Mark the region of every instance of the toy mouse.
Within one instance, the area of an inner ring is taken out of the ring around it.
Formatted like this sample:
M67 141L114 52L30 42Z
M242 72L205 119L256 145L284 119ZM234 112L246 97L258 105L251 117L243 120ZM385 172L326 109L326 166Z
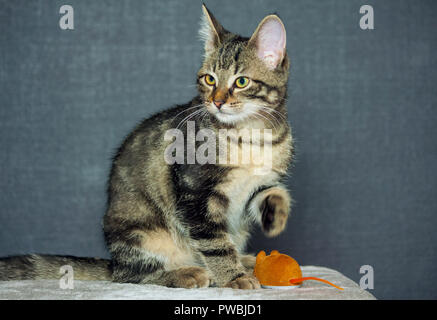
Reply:
M344 289L337 286L326 280L314 277L302 277L302 272L300 267L296 260L289 256L278 252L277 250L273 250L268 257L264 251L260 251L256 257L256 262L254 270L254 274L262 286L299 286L303 281L312 280L320 281L330 285L340 290Z

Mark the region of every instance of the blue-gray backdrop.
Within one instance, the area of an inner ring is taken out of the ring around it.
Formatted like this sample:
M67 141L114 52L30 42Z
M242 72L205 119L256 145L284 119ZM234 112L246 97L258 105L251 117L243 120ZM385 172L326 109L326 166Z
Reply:
M360 280L359 266L372 265L375 273L374 294L379 298L437 298L437 234L435 230L437 219L437 54L437 1L359 1L355 0L315 1L209 0L206 4L227 29L249 36L264 16L275 11L282 17L287 29L287 44L292 63L290 87L289 111L297 148L297 158L288 183L296 201L290 222L285 233L274 239L266 239L258 230L250 242L250 251L278 249L292 255L302 264L321 265L337 269L356 281ZM123 138L139 120L173 104L187 102L195 93L195 74L201 62L202 46L197 37L201 8L201 1L67 1L74 9L74 31L59 29L59 9L65 1L1 1L0 8L0 255L24 254L30 252L108 257L101 230L101 222L105 206L105 186L112 154ZM374 5L375 29L363 31L359 26L359 7L364 4Z

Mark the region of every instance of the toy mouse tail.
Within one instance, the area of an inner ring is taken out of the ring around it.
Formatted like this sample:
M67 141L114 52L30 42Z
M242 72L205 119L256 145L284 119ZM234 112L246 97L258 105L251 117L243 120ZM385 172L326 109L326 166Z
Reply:
M291 279L290 282L292 284L298 284L304 281L309 280L314 280L322 282L332 286L340 290L344 290L344 289L326 280L314 277L302 277L304 278Z

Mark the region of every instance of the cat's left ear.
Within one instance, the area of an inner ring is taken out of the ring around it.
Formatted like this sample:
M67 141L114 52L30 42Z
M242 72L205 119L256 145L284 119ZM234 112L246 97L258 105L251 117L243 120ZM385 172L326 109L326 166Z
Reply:
M285 56L286 50L286 32L283 23L277 15L269 15L262 20L253 34L248 43L254 46L258 57L264 62L269 69L273 70L281 63Z
M205 44L205 51L207 54L218 47L221 43L223 35L227 32L220 24L203 3L202 8L203 14L201 22L201 27L199 31L199 34Z

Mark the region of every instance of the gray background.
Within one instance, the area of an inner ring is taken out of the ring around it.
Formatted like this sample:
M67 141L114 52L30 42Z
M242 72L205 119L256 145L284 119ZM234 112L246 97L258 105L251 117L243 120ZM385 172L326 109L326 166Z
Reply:
M437 232L437 129L436 56L437 1L259 1L207 1L207 5L227 29L249 36L266 13L278 12L286 25L288 50L292 61L289 107L290 119L296 140L297 159L288 183L296 201L290 222L285 233L275 239L266 239L258 230L250 244L250 251L278 249L292 255L302 264L321 265L337 269L356 281L360 280L359 267L372 264L375 272L375 289L371 291L379 298L437 298ZM139 120L173 104L187 102L195 93L195 74L201 62L202 46L197 37L201 8L200 1L67 1L75 8L75 31L62 31L58 25L60 7L65 1L0 1L0 256L30 252L108 257L101 232L101 221L105 206L105 184L114 150ZM362 4L372 4L375 11L375 31L364 31L359 28L359 9Z

